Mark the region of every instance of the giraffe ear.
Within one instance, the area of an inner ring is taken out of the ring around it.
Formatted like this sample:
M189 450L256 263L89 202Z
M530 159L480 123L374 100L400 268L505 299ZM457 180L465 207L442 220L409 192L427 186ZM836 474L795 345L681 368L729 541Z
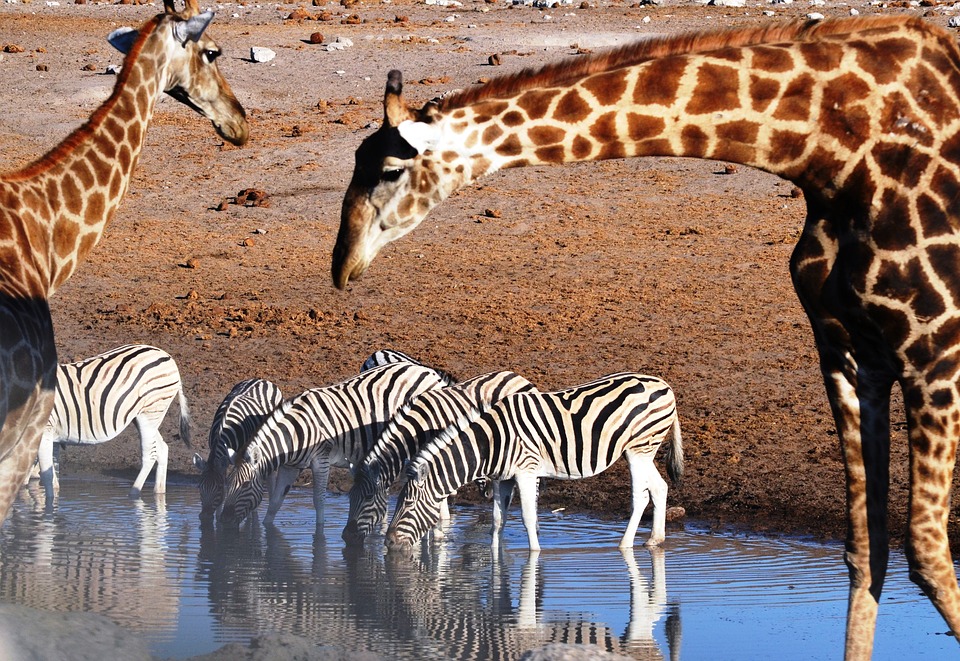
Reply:
M107 38L108 42L115 48L122 53L127 54L130 50L137 39L139 35L138 31L129 27L121 27L110 33Z
M384 121L386 125L393 127L397 127L404 121L412 119L412 114L404 102L402 96L402 73L398 70L391 70L388 75L384 98Z
M198 42L214 16L214 13L209 11L192 17L184 21L178 22L174 24L173 29L174 36L180 43L185 45L189 41Z
M434 150L439 141L439 137L437 129L434 125L421 122L416 122L409 120L405 120L397 126L398 131L403 139L421 155L426 151Z

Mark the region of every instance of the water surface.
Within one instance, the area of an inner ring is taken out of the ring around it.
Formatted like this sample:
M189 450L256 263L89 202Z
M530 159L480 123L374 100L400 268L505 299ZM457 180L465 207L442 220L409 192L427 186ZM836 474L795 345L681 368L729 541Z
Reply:
M0 601L56 612L97 612L142 637L157 658L185 658L268 633L285 632L350 650L364 650L395 659L515 659L528 649L552 642L589 642L638 659L820 659L841 657L848 579L840 546L742 535L716 535L694 525L669 530L662 551L638 547L624 554L616 548L625 523L542 511L540 522L541 553L529 555L518 511L511 511L501 549L491 551L487 507L459 507L443 541L425 546L410 557L386 556L381 537L370 540L362 551L346 549L338 536L346 517L347 497L329 496L324 539L316 539L310 491L292 491L273 526L247 525L232 533L199 526L199 498L193 484L170 482L167 496L127 500L128 480L65 476L54 512L45 512L38 489L24 490L0 533ZM957 644L929 602L908 579L903 554L894 553L881 605L875 658L939 658L956 654Z

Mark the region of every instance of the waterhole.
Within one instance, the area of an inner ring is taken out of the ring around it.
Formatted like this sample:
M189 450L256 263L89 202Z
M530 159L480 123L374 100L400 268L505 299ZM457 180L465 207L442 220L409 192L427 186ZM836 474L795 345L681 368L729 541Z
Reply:
M370 539L362 550L347 549L340 538L348 504L345 494L328 497L324 536L316 539L310 491L292 490L272 527L253 523L231 533L199 525L199 497L192 483L171 481L163 498L146 491L140 500L127 500L128 479L65 476L54 511L46 512L37 487L25 489L0 532L0 601L58 613L99 612L144 640L155 657L180 659L211 652L230 642L248 643L253 637L280 632L351 651L365 651L393 659L517 659L527 650L552 642L590 643L639 659L838 659L842 651L848 579L840 545L738 534L716 534L692 522L668 528L666 544L656 551L639 546L622 554L617 547L625 522L557 512L540 512L541 553L530 555L516 505L508 517L502 546L495 553L490 546L488 507L456 507L444 540L422 545L410 558L385 554L382 536ZM878 621L875 658L943 658L957 649L938 613L908 578L903 553L892 554ZM642 524L637 541L642 542L650 528Z

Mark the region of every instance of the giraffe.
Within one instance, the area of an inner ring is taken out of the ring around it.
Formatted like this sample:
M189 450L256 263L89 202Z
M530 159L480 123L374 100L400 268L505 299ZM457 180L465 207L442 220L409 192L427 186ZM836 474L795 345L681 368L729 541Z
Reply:
M197 0L187 0L183 11L176 11L172 0L165 0L165 12L145 22L139 30L119 28L107 39L127 56L111 95L84 124L44 156L20 169L0 174L0 524L4 520L37 452L41 436L53 405L57 360L48 300L93 249L128 188L157 99L165 92L210 119L221 138L240 146L249 138L244 110L217 69L218 45L204 33L214 14L199 12Z
M960 595L946 534L951 482L960 430L960 278L956 275L960 249L960 52L952 35L916 17L860 17L851 19L778 23L755 28L654 38L599 54L502 77L412 108L403 100L401 72L389 72L384 99L384 123L358 147L353 175L344 198L332 263L333 283L341 289L363 273L383 246L411 231L442 199L486 174L502 168L639 156L685 156L736 162L774 173L798 185L807 201L806 223L789 263L793 284L810 322L845 464L848 530L844 557L850 576L845 652L848 659L871 657L877 610L888 558L887 503L889 486L890 394L895 382L904 394L910 457L910 503L906 548L912 580L922 588L955 634L960 634Z

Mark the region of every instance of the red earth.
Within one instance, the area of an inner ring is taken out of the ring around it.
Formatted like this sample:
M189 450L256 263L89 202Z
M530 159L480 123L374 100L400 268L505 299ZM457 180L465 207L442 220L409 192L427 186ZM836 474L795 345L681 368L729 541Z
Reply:
M654 158L511 170L496 174L445 201L413 234L387 247L362 279L341 292L330 284L330 255L356 147L382 117L382 95L388 69L403 70L407 100L416 103L501 73L581 54L651 33L742 26L805 15L807 3L731 8L681 1L649 6L615 1L545 9L471 0L453 6L345 1L318 6L224 4L210 30L226 52L219 63L251 118L252 141L242 149L223 144L207 122L170 98L160 103L128 197L93 255L51 300L61 361L76 360L124 343L151 343L168 351L178 360L193 413L194 446L202 452L215 407L236 382L256 375L273 380L289 395L353 375L370 352L391 346L461 377L512 368L545 390L564 388L620 369L644 372L665 378L678 393L686 459L685 481L670 488L669 503L706 525L842 539L845 530L842 462L808 323L789 282L788 261L806 210L790 183L750 168L709 161ZM0 156L6 170L18 167L46 151L81 123L109 93L115 79L103 71L122 60L104 38L119 25L138 25L159 9L135 5L47 5L0 4L0 69L5 89L0 120ZM592 511L615 520L625 519L630 507L629 475L623 462L599 477L575 482L549 481L542 490L540 506ZM133 431L103 446L65 450L60 470L137 472L140 448ZM902 408L894 404L890 530L901 533L907 509L907 461ZM192 452L177 441L175 414L163 427L171 448L171 481L193 481ZM949 7L896 8L869 11L919 11L945 27ZM269 47L278 55L268 64L250 60L251 46ZM815 8L830 16L850 13L847 4ZM349 489L349 475L341 471L330 488ZM326 50L337 37L353 40L342 50ZM242 201L246 189L262 191L265 199Z

